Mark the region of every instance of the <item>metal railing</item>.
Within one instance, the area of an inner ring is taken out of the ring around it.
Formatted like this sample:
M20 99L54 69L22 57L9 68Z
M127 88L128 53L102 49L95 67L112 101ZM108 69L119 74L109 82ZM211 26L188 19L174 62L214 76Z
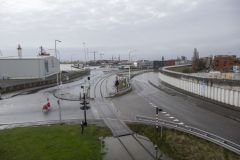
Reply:
M240 155L240 145L237 144L233 142L223 138L216 135L200 129L193 127L172 122L160 119L158 119L158 124L161 125L165 126L165 127L177 129L177 130L185 132L199 137L212 142L221 146L236 153L236 154ZM154 118L141 116L137 116L136 119L143 122L155 125L156 124L156 120Z

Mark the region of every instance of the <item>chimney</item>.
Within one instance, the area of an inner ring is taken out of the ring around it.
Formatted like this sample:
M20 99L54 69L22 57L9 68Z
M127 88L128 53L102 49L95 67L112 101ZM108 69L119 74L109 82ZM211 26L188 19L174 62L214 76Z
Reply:
M18 50L18 57L21 58L22 58L22 49L19 43L17 50Z

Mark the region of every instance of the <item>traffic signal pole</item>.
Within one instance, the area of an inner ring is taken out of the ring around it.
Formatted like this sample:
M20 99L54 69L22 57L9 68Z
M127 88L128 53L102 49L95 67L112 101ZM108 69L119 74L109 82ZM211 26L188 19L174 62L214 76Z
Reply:
M84 96L84 125L87 126L86 113L86 97L85 92L83 96Z

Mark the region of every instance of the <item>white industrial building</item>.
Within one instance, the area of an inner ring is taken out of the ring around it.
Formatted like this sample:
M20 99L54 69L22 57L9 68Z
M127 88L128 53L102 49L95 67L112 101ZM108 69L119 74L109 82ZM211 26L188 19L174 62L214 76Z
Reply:
M49 76L59 73L60 69L60 65L58 59L52 56L46 56L28 57L24 57L20 56L18 57L0 57L0 79L44 79Z

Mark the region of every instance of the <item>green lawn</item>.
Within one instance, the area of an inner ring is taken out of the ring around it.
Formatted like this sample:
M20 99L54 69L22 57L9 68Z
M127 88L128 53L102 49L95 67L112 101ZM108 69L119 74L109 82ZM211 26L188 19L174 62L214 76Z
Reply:
M24 127L20 128L8 129L0 131L0 160L98 160L102 159L102 155L100 149L100 142L98 138L101 136L111 136L111 133L109 129L92 125L88 125L83 135L81 135L80 125L52 125L50 126Z
M240 160L240 156L222 147L215 144L199 138L195 136L181 132L172 129L168 129L164 128L163 131L163 139L158 138L158 140L156 143L156 133L155 126L151 126L139 124L129 124L129 127L135 132L139 134L144 135L150 139L154 144L158 143L157 144L161 151L162 151L168 156L174 160Z

